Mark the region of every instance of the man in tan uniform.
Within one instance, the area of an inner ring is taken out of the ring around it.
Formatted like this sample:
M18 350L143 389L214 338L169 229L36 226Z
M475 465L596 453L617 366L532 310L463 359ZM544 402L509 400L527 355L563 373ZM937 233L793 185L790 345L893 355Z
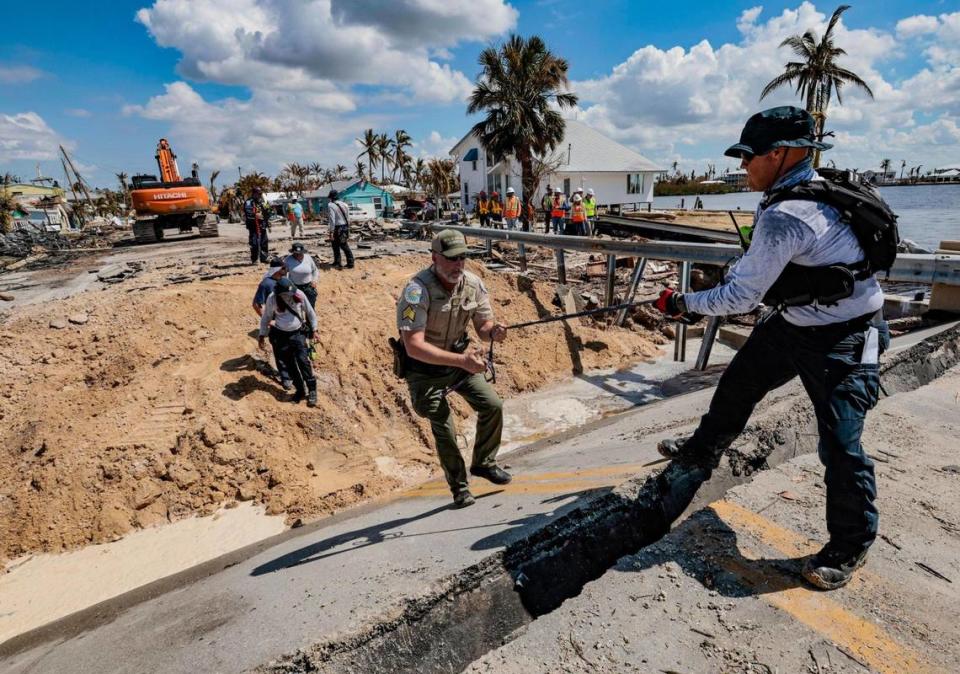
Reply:
M455 507L467 507L475 502L468 489L467 470L457 445L454 419L446 397L450 386L466 400L479 415L470 473L498 484L510 483L511 476L496 464L503 426L502 401L484 375L487 365L482 348L466 348L468 323L472 323L480 340L502 342L506 336L505 326L495 323L486 288L480 278L464 269L467 249L463 234L453 230L443 230L432 242L432 265L415 275L406 286L397 304L397 323L407 355L407 381L414 409L417 414L430 420L443 470L454 497Z

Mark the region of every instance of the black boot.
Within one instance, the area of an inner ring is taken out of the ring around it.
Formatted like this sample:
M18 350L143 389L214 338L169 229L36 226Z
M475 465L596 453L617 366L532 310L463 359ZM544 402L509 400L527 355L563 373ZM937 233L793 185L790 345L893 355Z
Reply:
M307 407L316 407L318 403L317 397L317 393L316 389L312 389L308 392L307 399Z
M471 467L469 471L471 475L481 477L495 484L502 485L508 484L512 480L512 476L500 467L495 464L490 466L485 466Z
M847 584L855 572L865 564L867 551L845 553L833 547L828 543L822 550L806 560L802 573L803 578L816 588L827 590L837 589Z

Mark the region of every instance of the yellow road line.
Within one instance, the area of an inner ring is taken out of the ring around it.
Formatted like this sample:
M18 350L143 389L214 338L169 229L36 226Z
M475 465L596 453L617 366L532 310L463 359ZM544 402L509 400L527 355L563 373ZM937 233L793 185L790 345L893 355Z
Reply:
M476 495L503 492L509 494L556 494L569 491L579 491L614 486L640 473L648 472L651 464L625 464L621 465L593 467L575 471L560 471L536 473L526 473L515 475L513 481L507 485L496 485L482 481L477 481L471 484L471 491ZM400 494L399 498L417 498L449 495L449 489L443 480L432 480Z
M902 674L908 672L932 672L937 670L924 661L918 653L897 643L883 630L871 622L857 616L823 593L798 586L772 592L761 593L762 598L836 644L843 647L872 668L885 674ZM711 504L711 508L732 528L748 532L767 545L788 556L802 556L816 551L817 546L798 534L730 501L722 500ZM780 582L775 571L765 571L737 560L727 559L722 564L727 570L739 576L754 587L775 586Z

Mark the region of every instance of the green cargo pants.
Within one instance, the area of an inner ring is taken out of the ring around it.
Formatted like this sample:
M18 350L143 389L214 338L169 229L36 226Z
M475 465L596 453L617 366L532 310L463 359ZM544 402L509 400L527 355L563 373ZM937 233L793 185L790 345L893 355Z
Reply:
M478 414L477 429L471 467L485 467L494 465L500 444L503 427L502 401L490 383L486 382L482 373L471 375L460 369L454 369L450 374L438 376L409 372L407 379L413 407L417 414L430 420L440 462L450 489L455 494L468 488L467 471L456 441L456 430L453 415L443 391L449 386L454 385L467 375L466 381L456 389L456 393L462 396Z

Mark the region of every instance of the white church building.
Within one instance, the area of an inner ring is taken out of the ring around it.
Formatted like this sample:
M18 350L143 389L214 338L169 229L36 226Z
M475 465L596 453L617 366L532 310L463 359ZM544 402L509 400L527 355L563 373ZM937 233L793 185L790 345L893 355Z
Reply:
M568 197L577 188L594 189L598 205L622 205L652 203L655 176L665 171L640 154L609 138L578 120L566 120L564 137L546 161L557 168L542 181L535 199L538 204L547 185L554 189L560 187ZM522 198L522 173L520 163L512 156L498 162L485 150L477 137L471 131L450 150L450 154L458 160L462 206L468 212L473 210L478 193L483 189L489 194L496 190L502 197L509 186Z

